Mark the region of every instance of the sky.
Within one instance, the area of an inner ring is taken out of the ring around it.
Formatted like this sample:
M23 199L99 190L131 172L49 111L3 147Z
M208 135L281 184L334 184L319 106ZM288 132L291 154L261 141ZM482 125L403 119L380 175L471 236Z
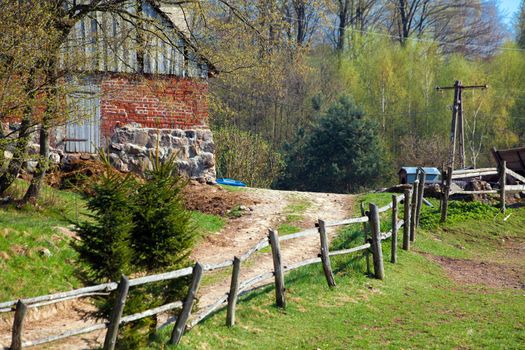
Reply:
M505 17L505 22L509 23L510 24L511 23L515 13L518 11L520 4L521 0L500 0L499 2L502 13Z

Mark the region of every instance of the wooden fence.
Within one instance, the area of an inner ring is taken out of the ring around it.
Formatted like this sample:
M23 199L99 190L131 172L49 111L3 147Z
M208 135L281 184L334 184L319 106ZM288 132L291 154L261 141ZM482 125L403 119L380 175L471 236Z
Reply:
M368 261L368 253L372 254L375 279L383 279L385 275L383 261L382 241L391 237L392 245L390 260L393 264L397 261L398 231L403 227L402 244L403 249L409 250L416 237L416 230L423 191L418 190L418 181L413 187L413 191L409 189L399 196L393 195L391 203L379 209L375 204L369 204L369 211L360 217L334 222L317 221L317 227L289 235L281 236L274 230L269 230L268 236L257 243L243 255L212 265L203 265L197 262L194 266L174 271L132 279L123 276L119 282L106 283L65 292L0 303L0 312L14 312L11 350L15 350L52 342L98 330L107 329L103 350L114 349L119 326L137 320L176 309L182 309L178 315L167 320L160 328L175 323L169 343L178 344L185 331L192 328L208 316L227 305L226 324L231 327L235 324L235 313L238 297L264 285L275 283L276 303L278 307L286 307L285 273L312 264L321 263L329 287L336 287L336 281L331 268L331 257L364 251ZM28 309L84 297L106 295L115 291L118 295L109 320L81 328L64 331L63 333L35 340L22 340L24 319ZM192 282L186 298L182 301L177 301L135 314L122 316L129 289L135 286L192 275ZM204 273L229 267L233 267L229 292L220 297L217 301L200 311L190 320L190 315ZM313 236L319 234L321 250L318 256L288 265L282 260L280 244L285 241ZM336 227L361 223L364 228L364 244L343 250L330 251L326 229L330 227ZM271 247L274 269L240 282L241 264L255 253L268 246ZM384 234L380 230L380 213L392 210L392 229ZM404 216L402 220L398 220L398 204L404 200Z
M460 170L453 170L450 166L445 173L443 170L442 183L441 216L441 221L445 222L447 218L448 204L450 195L457 194L499 194L501 212L505 212L506 208L506 194L525 191L525 177L511 170L506 167L506 161L502 161L500 167L496 168L487 168ZM494 175L498 175L499 190L490 190L468 191L460 190L452 191L451 188L452 180L464 179L485 176L492 176ZM518 185L507 185L507 176L513 177L517 181L523 183Z

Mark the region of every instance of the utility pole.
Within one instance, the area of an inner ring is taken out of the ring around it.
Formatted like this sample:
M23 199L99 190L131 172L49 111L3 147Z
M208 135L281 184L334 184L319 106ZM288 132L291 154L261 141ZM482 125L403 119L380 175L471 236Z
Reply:
M463 86L461 81L458 80L454 82L454 86L444 87L436 87L436 90L454 90L454 101L453 105L450 138L450 142L447 167L455 168L456 140L457 140L459 148L459 162L460 168L465 168L465 149L464 126L462 95L463 90L468 89L484 89L488 88L488 85L481 85Z

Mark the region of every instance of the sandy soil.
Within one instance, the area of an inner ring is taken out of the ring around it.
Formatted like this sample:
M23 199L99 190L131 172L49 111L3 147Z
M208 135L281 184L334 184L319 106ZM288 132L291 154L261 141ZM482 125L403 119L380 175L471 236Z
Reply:
M298 225L302 228L313 228L316 221L320 218L326 221L333 221L347 218L351 212L352 196L348 195L279 191L256 189L238 192L229 192L216 187L205 186L201 187L193 183L190 188L192 205L197 208L201 202L206 212L223 213L236 204L243 204L249 208L241 218L231 219L221 232L209 236L196 248L192 256L194 260L206 264L215 263L241 255L267 235L269 229L278 227L286 218L288 205L300 202L310 203ZM95 320L88 318L84 312L92 310L93 306L86 301L75 301L34 310L29 314L24 333L24 339L36 339L93 324ZM311 257L316 257L319 250L319 240L317 236L283 242L282 251L284 266ZM104 331L100 331L71 338L33 349L87 349L95 347L103 342ZM228 291L230 275L222 273L211 283L204 283L199 293L198 309L203 309ZM258 253L250 258L242 267L241 280L272 270L272 262L270 253ZM8 318L0 321L0 347L10 345L10 326L12 321ZM334 231L329 229L328 233L333 235Z

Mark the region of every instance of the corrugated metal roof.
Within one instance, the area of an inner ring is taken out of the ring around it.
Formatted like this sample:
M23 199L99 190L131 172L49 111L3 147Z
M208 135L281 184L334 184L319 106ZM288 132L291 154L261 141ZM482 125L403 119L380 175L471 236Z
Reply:
M440 170L434 167L422 167L423 171L428 175L441 175ZM417 171L418 167L402 167L399 172L401 172L401 170L405 170L407 173L408 174L415 174Z

